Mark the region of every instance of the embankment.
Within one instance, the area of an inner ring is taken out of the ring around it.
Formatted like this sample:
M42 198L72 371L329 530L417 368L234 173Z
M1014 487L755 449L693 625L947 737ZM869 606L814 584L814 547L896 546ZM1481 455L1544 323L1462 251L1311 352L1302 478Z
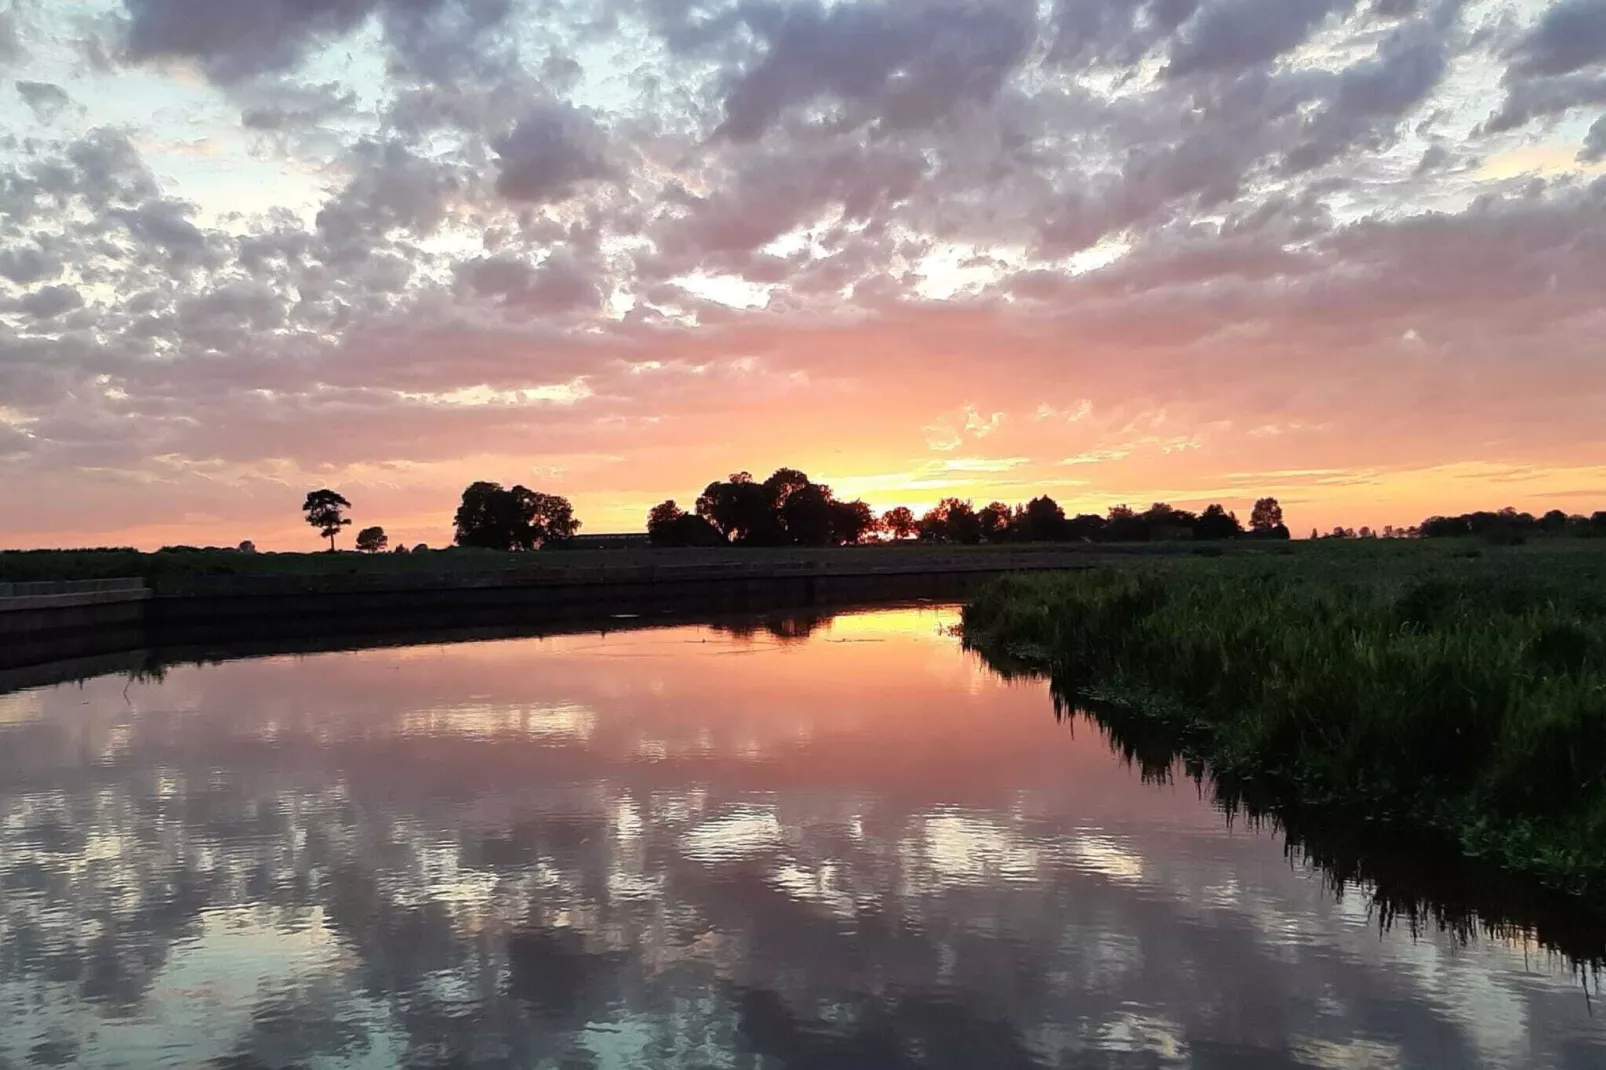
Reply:
M93 657L145 646L395 631L413 629L691 613L704 614L884 601L961 599L987 580L1009 573L1092 567L1095 555L1069 548L1063 551L857 553L751 557L736 553L685 561L577 560L571 557L495 571L386 572L256 575L158 575L153 578L0 586L0 669L71 658Z

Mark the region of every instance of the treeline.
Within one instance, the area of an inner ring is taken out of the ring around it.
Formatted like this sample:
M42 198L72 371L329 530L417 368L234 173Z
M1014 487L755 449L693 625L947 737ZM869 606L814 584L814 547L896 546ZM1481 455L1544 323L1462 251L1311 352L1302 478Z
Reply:
M1276 498L1258 500L1246 529L1235 513L1216 503L1197 514L1159 502L1140 512L1124 505L1112 507L1106 515L1085 514L1071 517L1051 498L1043 495L1021 506L994 502L978 509L969 501L949 497L920 517L904 506L877 515L863 500L839 501L829 486L815 483L797 469L783 467L761 482L745 471L707 485L690 512L671 499L650 509L646 526L653 545L669 547L734 545L757 546L821 546L857 544L872 539L968 544L1007 542L1213 540L1247 537L1283 539L1290 537Z
M1423 521L1416 532L1423 538L1478 536L1496 540L1524 538L1532 534L1606 537L1606 511L1597 511L1588 516L1553 509L1539 516L1508 507L1497 511L1479 511L1453 516L1435 516Z
M459 547L506 551L528 551L574 538L581 526L569 501L562 496L533 491L519 484L507 489L495 482L477 481L465 489L454 517L454 544ZM305 521L330 541L330 552L334 551L336 535L353 522L344 514L352 507L350 501L337 492L326 488L308 493L302 508ZM390 542L382 527L374 526L358 531L354 547L361 552L376 553L386 550ZM424 552L428 547L420 543L411 551L404 545L396 545L395 553ZM248 542L240 544L241 551L254 552L255 546Z
M646 528L654 546L713 546L730 544L750 546L821 546L858 544L880 530L880 520L869 505L861 500L838 500L829 486L812 482L802 471L783 467L761 482L745 471L709 484L696 500L693 513L685 511L672 499L650 509Z

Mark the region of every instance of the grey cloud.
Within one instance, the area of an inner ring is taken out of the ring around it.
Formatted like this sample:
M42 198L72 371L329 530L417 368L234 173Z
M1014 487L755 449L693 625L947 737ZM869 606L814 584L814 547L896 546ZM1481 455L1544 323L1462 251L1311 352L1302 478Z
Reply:
M1339 76L1337 89L1326 106L1305 124L1303 142L1289 153L1284 164L1289 171L1302 171L1331 162L1359 141L1372 141L1372 148L1390 139L1398 118L1426 98L1442 78L1448 63L1447 49L1442 34L1427 21L1417 21L1400 26L1381 44L1377 57L1351 66Z
M1104 62L1128 65L1135 63L1158 42L1170 36L1197 12L1202 0L1059 0L1054 17L1053 57L1062 63Z
M298 85L290 83L276 83L264 93L265 99L242 108L241 125L248 129L269 132L279 132L314 126L349 109L356 101L356 94L333 83L318 85Z
M878 119L894 129L930 124L964 101L989 101L1026 55L1036 36L1035 5L1027 0L1005 0L983 5L955 0L904 0L823 7L815 3L776 4L752 3L740 9L748 29L766 45L764 56L732 79L724 98L725 117L718 132L740 142L761 137L787 109L830 97L861 110L859 121Z
M360 256L387 239L392 230L404 229L421 236L433 233L446 217L445 198L462 187L462 180L449 166L421 157L399 142L363 142L354 147L351 154L356 172L343 190L320 210L315 220L318 231L331 248L343 256Z
M191 206L171 200L153 199L144 202L132 209L121 210L114 213L127 227L131 235L138 241L164 250L171 261L193 263L204 258L207 248L206 236L187 217L192 210Z
M1581 72L1553 78L1507 79L1507 94L1500 109L1482 127L1482 132L1497 133L1517 128L1534 119L1565 112L1574 108L1606 103L1606 75Z
M14 84L18 92L36 116L43 120L51 120L72 103L69 95L59 86L49 83L30 81L19 81Z
M1415 174L1421 176L1450 166L1453 162L1453 156L1443 145L1435 144L1425 150L1416 167Z
M60 258L48 254L36 245L0 250L0 276L20 285L30 285L48 277L53 277L60 272L62 265Z
M1521 75L1550 77L1568 74L1606 60L1606 0L1564 0L1547 10L1533 29L1515 48L1511 70Z
M66 285L54 285L26 293L18 302L18 306L23 312L37 320L50 320L83 307L85 302L77 288Z
M127 57L135 63L172 57L197 60L212 80L231 85L256 76L293 69L311 47L350 33L372 16L379 15L387 39L404 69L429 77L442 77L460 69L468 49L478 45L482 36L505 18L509 6L502 0L252 0L243 3L214 0L123 0L128 13L125 46Z
M700 264L745 274L752 252L802 223L812 223L828 208L837 207L846 221L868 223L888 214L892 208L911 197L928 169L922 153L892 146L847 143L839 147L779 155L756 152L748 155L737 170L705 197L682 190L669 196L680 203L652 232L660 260L648 273L656 277L679 274Z
M457 277L474 293L483 296L500 296L507 303L535 313L560 313L584 308L595 309L601 304L602 295L597 280L582 260L565 251L552 252L537 268L516 257L502 256L475 259L461 264L456 268Z
M1483 132L1499 132L1514 129L1534 119L1580 107L1606 102L1606 71L1599 69L1606 61L1606 0L1566 0L1550 8L1510 50L1510 62L1503 80L1507 93L1499 110L1483 125Z
M1171 48L1165 72L1168 77L1183 77L1195 74L1232 74L1267 63L1304 42L1331 13L1350 11L1355 0L1221 0L1200 13Z
M1602 116L1594 122L1588 131L1578 156L1579 162L1592 163L1606 159L1606 114Z
M17 29L15 15L11 10L0 11L0 67L18 63L23 59L23 50Z
M562 102L550 101L533 107L507 135L495 142L501 169L496 181L496 191L510 200L544 203L568 199L580 183L605 177L612 173L606 158L606 136L589 115Z

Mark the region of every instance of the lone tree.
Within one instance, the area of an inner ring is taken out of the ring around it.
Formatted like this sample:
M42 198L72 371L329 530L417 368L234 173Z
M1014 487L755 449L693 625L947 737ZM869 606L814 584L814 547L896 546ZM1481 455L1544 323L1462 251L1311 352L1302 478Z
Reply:
M320 535L330 540L330 553L335 550L335 537L342 527L351 525L352 521L343 516L343 510L351 508L351 503L336 491L325 488L308 493L302 508L307 523L319 531Z
M1277 499L1273 497L1265 497L1256 501L1251 514L1250 527L1252 532L1263 535L1271 535L1280 531L1286 536L1283 511Z
M572 505L564 497L536 492L519 485L506 490L498 483L481 481L470 485L463 493L461 504L454 517L456 545L498 550L533 550L548 541L572 538L582 525L573 515Z
M368 553L377 553L385 550L388 544L388 538L382 527L374 526L360 530L356 537L355 546L357 550ZM398 550L405 549L398 546Z

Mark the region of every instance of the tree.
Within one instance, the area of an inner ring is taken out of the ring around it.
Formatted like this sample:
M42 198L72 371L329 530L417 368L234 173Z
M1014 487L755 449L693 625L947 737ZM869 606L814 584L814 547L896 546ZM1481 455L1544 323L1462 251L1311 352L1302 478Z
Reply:
M1228 511L1221 504L1211 504L1203 511L1194 524L1195 539L1214 540L1234 538L1242 534L1242 527L1235 514Z
M325 488L308 493L302 508L307 523L319 531L320 535L330 540L330 553L335 550L335 537L342 527L351 525L351 520L344 517L343 510L351 508L350 502L335 491Z
M833 503L830 488L810 483L793 489L785 496L781 511L781 519L790 542L802 546L827 546L833 543Z
M678 545L674 540L674 533L678 524L687 515L672 498L654 506L649 511L646 525L649 538L653 545L664 546Z
M369 553L377 553L382 551L388 546L388 538L382 527L373 526L362 529L358 534L355 541L355 546L358 551Z
M726 540L721 533L702 517L685 512L671 499L656 506L649 512L648 525L648 535L653 545L664 547L696 547L726 545Z
M458 546L502 550L532 550L549 541L572 538L582 525L573 515L572 505L564 497L532 491L520 485L507 490L497 483L480 481L472 484L463 492L462 501L454 517L455 539Z
M901 540L911 538L919 532L919 523L910 509L902 505L888 510L883 514L879 522L882 531L894 539Z
M948 497L923 516L920 522L920 537L927 541L951 542L973 545L981 540L981 528L979 519L971 502Z
M1540 529L1549 534L1558 534L1564 532L1568 525L1568 515L1560 509L1554 509L1545 513L1538 522Z
M850 545L858 543L876 528L876 520L872 508L864 501L856 499L848 502L836 501L831 502L831 523L833 539L838 545Z
M750 473L734 473L727 481L710 483L696 501L696 514L715 527L727 541L750 545L779 545L785 541L785 532L770 502L770 493L764 485L753 482Z
M1277 499L1273 497L1264 497L1255 502L1251 515L1250 526L1251 530L1260 533L1267 533L1285 525L1283 511Z
M798 490L811 485L811 481L807 475L797 469L781 467L762 483L771 509L778 512L783 508L791 494Z
M1017 525L1017 537L1027 541L1059 541L1069 537L1064 511L1053 498L1044 495L1029 501L1021 512Z
M253 554L257 552L257 548L252 540L243 540L237 547L238 552L245 554Z
M1109 507L1107 520L1103 530L1104 538L1109 541L1119 542L1140 541L1147 538L1147 530L1141 518L1126 504Z
M1094 514L1082 514L1064 521L1065 538L1069 541L1092 541L1105 539L1109 521L1105 518Z
M1010 508L1002 502L995 501L984 507L976 516L982 539L990 543L1005 541L1011 533L1012 514Z

